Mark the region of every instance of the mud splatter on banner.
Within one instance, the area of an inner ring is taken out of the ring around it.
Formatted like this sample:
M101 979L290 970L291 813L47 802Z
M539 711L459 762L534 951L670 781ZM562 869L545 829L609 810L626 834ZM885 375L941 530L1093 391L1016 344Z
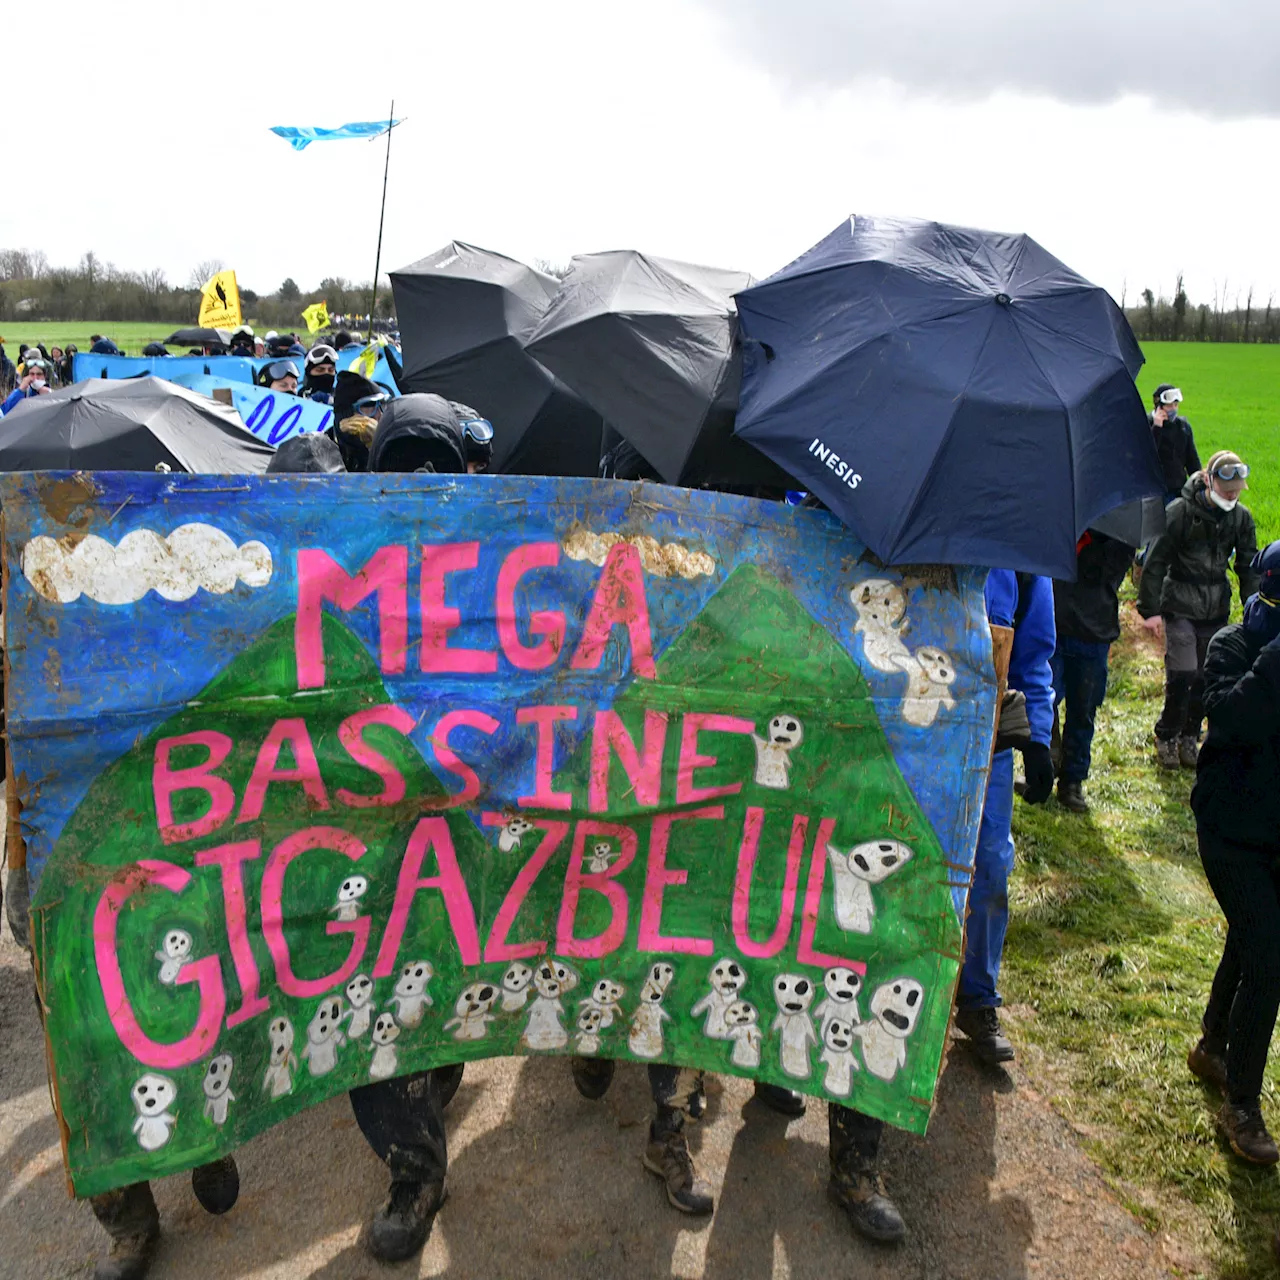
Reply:
M678 1063L763 1079L855 1106L918 1133L927 1125L957 972L963 908L989 759L995 690L980 571L886 571L829 515L728 496L617 482L477 477L214 477L104 475L2 477L10 748L24 855L34 887L33 936L69 1176L82 1196L205 1162L302 1109L357 1085L434 1065L509 1054L559 1053Z

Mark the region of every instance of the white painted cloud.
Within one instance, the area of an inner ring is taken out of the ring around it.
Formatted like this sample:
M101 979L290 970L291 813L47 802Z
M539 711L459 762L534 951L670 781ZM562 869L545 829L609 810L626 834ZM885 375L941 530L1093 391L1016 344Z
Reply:
M201 588L213 594L228 594L240 581L252 588L261 588L270 581L274 567L269 549L257 540L238 545L225 532L204 523L189 523L175 529L167 538L147 529L131 531L115 546L93 534L73 543L40 535L22 549L22 573L41 596L53 602L71 603L83 595L101 604L118 605L136 603L151 591L170 601L187 601Z
M652 576L664 577L679 576L690 580L697 577L714 575L716 567L714 559L706 552L690 549L678 543L660 543L650 535L621 535L612 532L597 534L579 527L570 531L561 545L570 559L585 560L597 566L603 565L611 548L621 541L637 548L644 571Z

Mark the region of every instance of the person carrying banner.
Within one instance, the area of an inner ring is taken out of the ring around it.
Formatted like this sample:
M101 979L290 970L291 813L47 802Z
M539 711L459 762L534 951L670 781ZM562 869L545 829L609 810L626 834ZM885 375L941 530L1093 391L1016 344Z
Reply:
M298 389L299 375L296 363L291 359L277 359L263 366L258 374L258 385L272 391L295 396Z

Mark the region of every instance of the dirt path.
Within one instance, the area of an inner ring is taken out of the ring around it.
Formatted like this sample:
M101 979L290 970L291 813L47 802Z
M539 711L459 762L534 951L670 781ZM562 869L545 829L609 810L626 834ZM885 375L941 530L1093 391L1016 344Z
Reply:
M356 1237L385 1190L385 1174L364 1145L344 1099L335 1100L263 1134L239 1152L243 1194L227 1218L211 1219L199 1209L183 1176L165 1179L156 1186L165 1234L153 1275L174 1280L353 1280L390 1274L453 1277L700 1277L710 1280L836 1276L992 1280L1037 1277L1144 1280L1177 1275L1167 1242L1151 1237L1111 1194L1061 1121L1016 1072L986 1073L957 1043L942 1077L938 1108L927 1139L890 1134L884 1172L912 1230L905 1247L887 1252L862 1243L825 1199L825 1106L813 1102L806 1117L791 1124L749 1102L750 1087L735 1078L712 1082L708 1116L692 1131L699 1167L717 1191L718 1211L707 1223L692 1223L667 1207L659 1185L639 1164L649 1106L643 1071L624 1064L607 1099L594 1105L577 1097L562 1059L505 1059L472 1066L450 1110L450 1196L419 1265L385 1270L368 1261ZM105 1239L87 1207L67 1199L27 961L4 927L0 958L0 1273L10 1280L47 1280L88 1275Z

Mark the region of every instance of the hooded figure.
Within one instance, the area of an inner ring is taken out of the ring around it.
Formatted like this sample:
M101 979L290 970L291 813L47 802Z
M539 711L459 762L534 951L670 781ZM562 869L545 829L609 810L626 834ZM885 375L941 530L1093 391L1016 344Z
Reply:
M338 447L326 434L304 433L286 440L279 448L266 469L268 474L291 473L316 474L337 474L347 472Z
M383 414L370 448L368 470L372 472L407 472L424 471L445 474L465 474L467 470L466 450L462 430L456 414L448 402L434 394L417 393L392 401Z
M100 355L117 355L121 354L115 343L109 339L104 337L99 337L92 345L90 350L91 354Z
M305 375L300 395L327 404L332 404L334 399L333 393L336 381L336 365L337 355L333 348L324 343L318 343L306 354L304 363Z
M450 405L458 418L463 434L469 473L475 474L488 471L492 459L494 430L491 422L470 406L451 400Z
M170 355L163 343L155 342L147 344L144 348L142 354L146 357L164 357Z
M325 432L338 445L347 470L354 473L368 470L369 451L387 395L380 386L352 370L343 370L336 375L333 397L334 422Z

